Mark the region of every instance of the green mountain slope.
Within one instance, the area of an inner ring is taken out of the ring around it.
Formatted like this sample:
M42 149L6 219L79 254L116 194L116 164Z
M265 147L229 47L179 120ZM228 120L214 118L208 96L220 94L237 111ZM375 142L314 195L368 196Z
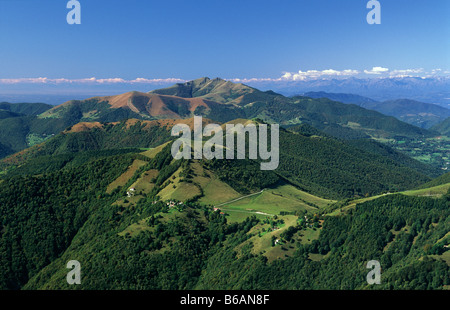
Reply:
M30 114L28 115L20 114L6 110L0 110L0 143L6 147L4 154L8 155L44 141L50 137L63 131L67 128L81 122L115 122L130 119L152 120L169 118L174 119L190 118L195 114L210 115L216 119L230 120L235 118L242 117L243 113L232 106L226 106L215 102L198 99L186 99L179 97L131 92L121 95L102 97L95 97L84 100L73 100L51 108L29 105L31 106L18 105L21 109L13 109L14 105L5 104L5 108ZM45 111L37 115L41 111Z
M391 115L407 123L423 128L430 128L444 120L448 117L450 117L450 109L445 108L438 105L420 102L407 99L400 99L398 100L386 101L373 107L369 105L364 108L373 109L387 115Z
M130 159L126 157L111 157L99 161L86 164L74 169L63 170L37 177L23 177L11 178L2 183L1 203L0 244L0 262L3 267L0 273L0 289L18 289L25 285L31 275L35 274L62 254L70 245L74 237L98 207L104 205L101 198L104 192L104 187L128 165Z
M5 119L10 118L23 116L23 114L21 114L13 112L6 110L4 110L0 109L0 119Z
M429 182L424 184L417 188L421 189L424 189L432 187L446 184L450 183L450 172L445 174L444 174L434 179Z
M52 108L53 108L53 106L49 104L41 103L13 103L1 102L0 105L0 109L2 110L6 110L15 113L27 115L38 115Z
M0 146L0 158L1 158L24 149L36 143L44 140L53 134L61 131L65 128L56 122L44 123L36 119L36 115L43 113L53 107L51 105L40 103L18 103L12 104L2 102L4 103L0 103Z
M58 155L82 152L87 151L100 151L127 148L150 148L162 144L170 139L170 130L175 122L174 120L161 123L157 121L142 121L135 119L130 119L122 122L108 123L101 123L97 122L89 123L80 123L70 127L65 131L43 142L25 150L10 156L0 161L0 167L4 170L16 169L17 167L21 167L20 171L30 171L26 166L33 165L41 157L45 156L49 157L49 162L52 162L54 157Z
M448 198L435 199L391 195L362 204L342 216L323 216L306 213L258 219L254 217L235 224L227 223L227 215L216 212L211 208L187 201L173 208L149 195L130 206L115 203L123 197L123 191L105 195L106 185L120 175L131 162L125 158L93 162L75 169L68 169L38 178L30 177L6 180L0 191L1 232L0 257L3 266L0 284L2 288L49 289L73 289L66 282L66 262L75 259L82 263L82 289L324 289L367 289L365 262L375 259L381 262L383 271L383 283L375 288L398 289L439 289L449 285L449 266L443 259L447 252L443 246L448 244ZM65 203L67 191L71 193L72 200L69 209ZM40 204L33 208L29 207L37 198ZM281 241L271 246L272 236ZM158 160L153 160L149 165L158 165ZM102 172L103 178L95 177ZM8 248L15 248L12 254Z
M403 166L408 167L426 175L432 177L436 177L442 174L442 170L438 168L432 166L418 161L384 144L378 142L371 139L354 139L352 140L346 140L345 142L355 147L365 151L371 153L383 156L388 158Z
M282 175L295 181L302 189L320 196L332 198L357 195L361 196L390 191L397 191L408 188L424 183L429 178L422 174L393 159L366 151L335 139L320 137L307 137L300 135L291 134L285 131L280 131L280 165L277 172Z
M195 288L200 289L284 289L333 289L337 290L356 289L429 289L448 286L450 271L449 262L443 259L448 251L443 247L450 242L448 235L448 202L444 199L438 200L394 195L375 200L359 205L351 212L342 216L325 217L323 223L316 226L320 234L309 242L304 242L302 235L312 236L309 230L300 224L299 231L287 236L285 240L291 240L278 247L284 247L285 258L268 263L259 252L253 252L257 241L264 237L252 237L253 243L239 249L239 238L231 239L208 260L208 264ZM365 280L368 270L364 267L367 262L374 259L380 261L382 268L382 284L377 286L369 286ZM293 244L297 244L297 250L290 254L289 249ZM253 235L257 232L258 226L254 226ZM282 238L280 234L275 234L276 238ZM270 243L267 249L273 249Z
M450 136L450 117L449 117L442 122L432 127L432 129L444 135Z
M450 110L438 105L407 99L390 100L388 101L380 102L364 97L352 94L318 92L317 92L309 92L304 94L304 96L315 98L325 98L349 104L354 104L364 108L377 111L386 115L393 116L402 121L413 125L419 127L428 129L450 116Z
M147 150L133 150L128 153L102 151L78 152L89 147L126 145L125 137L145 138L145 123L136 121L131 124L126 122L114 124L86 123L75 126L69 131L43 143L42 148L61 153L53 158L76 154L83 156L58 169L50 169L37 175L11 175L0 180L0 243L0 287L4 289L71 289L66 280L68 260L79 260L82 267L82 289L367 289L365 262L375 259L381 261L384 281L379 288L399 289L403 288L438 289L448 285L449 266L446 261L449 225L448 195L438 199L391 195L365 202L336 216L326 215L327 206L335 202L307 194L298 184L308 186L316 192L324 191L341 195L378 187L381 180L393 186L401 179L406 182L414 183L413 169L401 167L394 160L358 149L310 128L303 128L308 134L282 130L280 171L260 171L258 162L246 160L222 161L172 160L169 143Z
M378 144L367 142L351 143L321 134L316 129L314 135L309 132L304 134L294 127L294 131L280 129L280 153L279 168L275 170L277 177L273 179L267 176L263 177L259 172L252 178L265 180L270 184L281 178L312 194L332 199L347 197L373 195L390 191L398 191L416 187L430 180L437 175L437 171ZM42 143L6 158L0 162L0 167L5 171L21 167L18 171L28 171L29 161L44 156L52 156L83 151L99 151L109 149L132 148L148 148L156 146L173 139L170 135L170 130L175 123L183 121L193 123L193 119L183 120L145 121L132 120L116 123L79 123L68 130ZM245 162L229 160L213 160L207 162L208 169L213 170L222 180L243 193L263 189L265 186L252 187L246 174L252 166ZM248 122L245 120L238 120L235 122ZM211 121L204 119L206 123Z

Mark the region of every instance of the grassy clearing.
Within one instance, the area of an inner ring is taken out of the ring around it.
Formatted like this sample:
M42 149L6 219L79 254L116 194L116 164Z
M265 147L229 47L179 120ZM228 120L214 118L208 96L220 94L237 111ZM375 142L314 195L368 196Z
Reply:
M31 133L26 136L27 146L30 147L41 143L47 140L52 137L52 135L44 136L39 134L33 133Z
M278 219L284 219L284 225L280 225L279 229L272 231L270 229L270 225L261 223L252 228L248 233L255 235L240 245L239 245L237 249L239 254L239 249L251 243L253 244L252 253L255 254L261 254L267 257L268 261L272 261L279 258L283 258L291 256L295 251L295 241L292 243L289 242L285 244L279 243L272 247L272 237L275 236L278 240L281 234L291 226L295 226L297 222L297 216L289 215L284 216L279 216ZM265 232L262 232L264 228Z
M149 158L153 158L170 142L168 142L161 145L143 152L141 154Z
M117 235L122 236L124 236L129 235L127 236L133 237L140 233L141 232L147 230L151 230L151 226L150 228L147 224L147 219L143 219L136 223L134 223L129 226L124 230Z
M325 255L321 254L311 253L308 254L308 258L313 261L316 261L317 262L322 260L326 258L330 255L331 252L330 252Z
M306 228L306 229L301 231L300 234L300 242L303 244L310 244L313 240L317 240L319 237L320 233L320 229L318 228L315 229L311 228Z
M450 183L437 186L423 189L413 190L409 190L398 193L409 196L418 196L438 198L442 197L450 188ZM349 202L347 205L337 209L327 214L329 216L336 216L344 214L350 209L355 207L358 204L373 200L393 193L388 193L386 194L378 195L370 197L358 199Z
M114 201L113 205L117 205L125 208L130 207L136 205L139 201L141 199L145 198L144 196L140 195L136 195L129 197L125 197L118 199L115 203Z
M383 195L378 195L370 197L358 199L350 201L347 205L337 209L325 215L330 216L337 216L345 214L349 209L353 208L358 204L373 200L384 196L389 194L381 194Z
M153 179L157 177L159 173L158 170L152 169L151 170L145 171L142 175L136 182L131 185L131 187L134 187L137 193L141 192L142 191L143 193L147 193L151 191L155 185L152 181Z
M450 251L447 251L442 254L440 255L429 255L432 257L438 260L442 259L443 260L450 266ZM449 288L447 289L450 289L450 285Z
M327 200L314 196L299 190L291 185L284 185L274 189L266 189L261 194L256 195L226 204L223 209L231 212L234 210L242 210L257 213L255 212L260 212L272 215L277 215L281 212L293 212L302 210L313 211L318 210L318 207L326 206L332 202L331 200Z
M332 203L337 202L335 201L321 198L300 190L295 187L291 185L283 185L273 190L273 194L284 196L290 199L296 199L304 202L308 204L318 206L316 207L322 208L327 206Z
M137 159L136 159L128 169L120 176L108 186L106 192L110 193L115 189L119 187L124 186L128 181L140 167L144 166L147 162Z
M402 194L410 196L419 196L434 197L438 198L447 193L447 192L450 188L450 183L446 183L448 184L445 184L429 188L416 190L411 190L402 192Z
M170 181L158 194L162 200L169 200L173 199L183 201L190 199L200 194L200 190L194 183L182 182L181 181L180 173L182 172L181 166L169 179Z
M199 203L210 205L214 205L229 201L237 198L242 195L236 191L230 186L224 182L219 179L215 174L208 170L206 170L198 163L193 163L191 166L193 170L195 175L193 181L201 187L203 191L204 196L199 199Z
M219 208L222 210L226 213L226 217L228 222L231 223L237 222L238 223L242 222L249 217L254 216L259 219L263 219L267 218L267 215L260 213L242 210L236 210L224 208Z

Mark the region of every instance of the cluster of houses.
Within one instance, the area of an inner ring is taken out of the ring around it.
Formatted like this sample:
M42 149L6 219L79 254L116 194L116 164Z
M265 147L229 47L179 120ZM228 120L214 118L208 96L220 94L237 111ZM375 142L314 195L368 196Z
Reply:
M170 208L172 208L176 206L180 206L184 203L182 202L171 201L173 200L169 201L165 204ZM133 187L127 191L127 197L133 197L136 193L136 189ZM156 204L158 201L156 200L152 202L152 204Z
M179 206L183 204L183 202L180 202L170 201L165 204L169 207L169 209L174 207L178 205Z
M213 208L214 212L220 212L221 216L222 215L226 214L219 209L220 208L215 207Z
M135 195L136 190L133 186L133 188L130 188L127 192L127 197L129 197L129 198Z

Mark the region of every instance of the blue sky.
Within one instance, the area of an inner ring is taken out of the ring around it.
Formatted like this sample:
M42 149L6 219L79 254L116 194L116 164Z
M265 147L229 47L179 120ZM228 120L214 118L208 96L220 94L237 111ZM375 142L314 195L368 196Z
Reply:
M370 25L366 22L367 0L225 0L162 1L142 0L81 0L81 25L67 25L67 0L0 0L0 78L4 87L8 87L8 80L22 82L40 77L42 82L94 78L105 82L120 79L127 81L162 79L193 79L204 76L234 79L267 78L271 79L331 76L350 76L357 73L369 76L413 74L425 75L434 73L447 74L450 69L450 0L381 0L381 25Z

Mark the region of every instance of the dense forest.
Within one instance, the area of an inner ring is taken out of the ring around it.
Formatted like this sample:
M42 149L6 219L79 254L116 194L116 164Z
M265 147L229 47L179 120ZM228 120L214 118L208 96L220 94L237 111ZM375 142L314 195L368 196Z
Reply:
M167 141L171 138L169 130L165 127L159 126L155 126L147 127L139 121L134 124L129 125L126 121L115 123L104 123L102 128L93 128L89 130L77 132L71 132L69 127L67 131L52 137L43 143L34 146L5 159L0 162L0 169L11 171L17 167L21 167L22 172L34 173L28 166L36 166L41 163L44 166L50 166L58 162L67 161L79 156L81 152L85 158L89 153L94 157L100 153L116 152L120 149L124 150L127 148L131 151L135 151L139 148L149 148L157 146Z
M336 216L321 214L306 214L314 219L314 229L320 230L319 237L306 244L295 241L310 228L303 218L306 213L299 213L297 223L280 236L286 247L295 249L293 254L269 262L265 256L252 251L253 244L247 241L254 236L252 229L264 221L251 216L239 223L228 223L226 215L215 211L209 206L199 204L194 200L185 202L172 209L151 192L131 207L124 207L116 203L132 180L124 187L106 195L105 188L128 167L136 156L130 153L104 157L37 176L12 176L3 180L0 189L0 260L3 267L0 276L1 289L276 289L440 289L449 284L450 267L440 258L447 250L450 215L449 207L450 193L439 199L390 195L358 205ZM170 160L170 148L166 147L140 170L158 169L162 172L157 183L161 184L179 167L183 166L185 161L174 162ZM382 285L367 286L365 264L370 260L379 260L382 266ZM79 260L82 266L82 286L69 286L65 280L68 271L65 265L69 260ZM240 171L239 166L225 167L225 171ZM134 225L141 227L138 231L128 230ZM266 186L259 183L249 186Z
M356 148L348 143L327 137L315 136L304 136L300 134L292 134L281 129L280 134L280 164L277 173L291 180L307 191L323 197L338 198L352 197L356 195L361 196L370 196L377 193L398 191L417 186L431 179L414 169L406 161L393 157L382 156L376 152L360 146Z
M71 168L37 176L12 177L2 181L0 199L0 230L1 234L0 251L0 260L3 268L0 272L0 288L6 288L17 289L26 284L29 278L62 254L70 244L73 238L89 217L99 207L103 205L104 188L118 176L131 162L131 157L119 155L98 160L75 168Z

